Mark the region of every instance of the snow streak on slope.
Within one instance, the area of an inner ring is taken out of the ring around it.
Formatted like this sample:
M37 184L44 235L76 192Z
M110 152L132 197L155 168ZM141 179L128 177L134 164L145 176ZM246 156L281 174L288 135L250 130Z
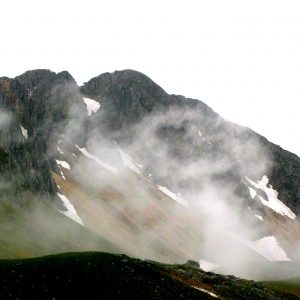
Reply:
M57 148L57 149L60 154L64 155L64 153L58 145Z
M89 117L92 113L96 113L100 107L100 106L99 102L96 101L92 99L88 98L83 98L84 101L87 106L88 113Z
M139 168L142 168L142 165L141 165L134 163L133 159L127 154L122 150L119 147L118 150L119 152L124 166L126 166L136 173L139 174L141 174L141 172Z
M264 220L262 216L255 214L255 217L262 221Z
M265 199L261 196L257 194L255 190L249 187L249 188L251 195L252 199L253 198L257 195L261 201L265 206L267 206L283 216L287 216L292 219L296 219L296 216L283 202L278 199L278 191L274 190L272 186L268 187L268 184L269 180L267 176L263 176L261 180L256 183L247 177L246 178L254 187L261 190L265 192L268 198L268 200Z
M280 246L277 240L274 236L268 236L254 242L252 244L251 248L262 255L270 261L290 261L285 252Z
M231 238L232 237L248 247L258 253L264 257L269 261L290 261L285 252L280 246L278 241L277 240L274 236L271 236L265 237L256 241L252 242L244 240L239 237L235 235L231 234Z
M168 196L170 197L177 202L183 206L187 208L188 206L188 205L187 201L171 191L167 188L163 186L158 185L158 189Z
M216 298L217 298L219 297L215 294L205 289L194 286L191 286L194 288L208 294L213 297Z
M64 206L67 210L65 211L59 211L74 221L78 223L83 226L84 225L82 221L78 215L74 207L71 203L67 197L59 193L57 193L57 194L62 201Z
M22 135L26 138L24 139L28 139L28 131L22 126L20 126L22 133Z
M202 139L202 141L207 142L209 144L211 144L211 142L204 138L200 130L199 129L198 134Z
M104 162L103 162L96 157L90 153L88 152L86 148L80 148L80 147L76 145L77 149L85 156L90 159L94 160L97 164L109 171L115 174L117 174L118 173L117 168L114 167Z
M66 161L56 160L57 164L61 166L66 169L70 170L72 168L70 166Z
M257 194L255 190L252 188L248 186L251 198L254 199Z
M60 171L60 174L64 181L65 179L66 181L66 178L63 173L64 172Z

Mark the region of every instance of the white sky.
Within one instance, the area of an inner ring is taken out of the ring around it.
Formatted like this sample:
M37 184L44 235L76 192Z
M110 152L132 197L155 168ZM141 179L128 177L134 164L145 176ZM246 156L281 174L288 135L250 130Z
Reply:
M299 121L300 73L300 1L254 0L248 1L184 0L158 0L145 1L141 0L71 1L10 0L1 2L0 26L1 30L0 59L0 74L12 77L34 68L47 68L56 71L68 70L80 84L104 72L130 68L143 72L170 93L180 94L202 100L228 120L250 127L282 147L300 155Z

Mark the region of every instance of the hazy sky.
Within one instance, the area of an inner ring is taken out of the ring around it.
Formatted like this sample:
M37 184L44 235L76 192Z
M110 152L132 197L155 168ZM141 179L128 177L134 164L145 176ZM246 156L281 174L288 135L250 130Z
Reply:
M36 1L32 0L20 1L9 0L1 2L1 14L0 75L13 77L29 69L40 68L47 68L55 71L68 70L80 84L89 79L104 72L129 68L138 70L149 76L169 93L181 94L202 100L228 120L250 127L284 148L300 155L299 121L300 73L300 1L281 0L237 1L191 0L181 1L157 0L145 1L141 0L73 1Z

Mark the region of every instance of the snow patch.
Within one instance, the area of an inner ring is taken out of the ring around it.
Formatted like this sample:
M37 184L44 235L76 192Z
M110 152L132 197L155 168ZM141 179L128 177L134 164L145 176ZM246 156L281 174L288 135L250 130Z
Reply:
M81 148L77 145L76 144L77 149L85 156L88 158L93 160L96 161L97 164L109 171L115 174L117 174L118 173L117 168L114 167L104 162L103 162L96 157L90 153L88 152L86 148Z
M84 101L87 107L89 117L92 113L96 113L100 107L100 103L92 99L88 98L83 98Z
M192 287L194 288L208 294L213 297L215 298L219 298L217 295L205 289L199 287L193 286Z
M203 139L201 140L211 145L211 142L205 138L204 139L203 135L199 129L198 131L198 135Z
M188 204L186 200L181 197L181 196L174 193L167 188L163 186L157 185L159 186L157 186L160 191L167 195L174 200L183 206L187 208L188 206Z
M22 134L25 138L27 141L28 137L28 131L22 126L20 126Z
M58 145L57 148L57 149L60 154L64 154L64 153Z
M284 250L280 247L279 243L275 237L271 236L265 237L256 241L252 242L244 240L237 236L233 234L231 234L232 237L238 240L245 245L251 249L258 253L264 257L269 261L291 261L291 259L287 257L287 255Z
M57 164L61 166L66 169L70 170L72 168L70 166L66 161L56 160Z
M257 194L257 192L252 188L248 186L251 198L254 199Z
M275 237L273 236L268 236L256 241L252 243L252 249L259 253L270 261L291 261L287 256L284 250L280 247L279 243Z
M60 171L61 177L64 179L62 180L66 180L66 178L63 173L64 172Z
M251 180L247 177L246 178L252 185L258 189L260 189L265 192L268 198L268 200L264 199L262 196L258 195L259 198L264 205L267 206L283 216L287 216L292 219L296 219L296 215L292 212L290 208L286 206L283 202L278 199L278 191L274 190L272 186L268 187L269 180L267 176L263 176L261 180L256 183ZM251 197L255 193L256 196L257 193L256 193L253 189ZM251 189L250 192L251 194Z
M126 166L136 173L139 174L141 174L141 172L139 168L142 168L142 165L138 164L137 165L129 155L119 148L118 149L119 152L124 166L126 167Z
M201 259L200 261L199 259L199 264L201 269L207 272L209 272L217 268L218 266L219 268L219 266L209 261Z
M84 225L82 221L78 215L74 207L67 197L59 193L57 193L57 194L62 201L64 206L67 210L65 211L58 210L62 213L74 221L78 223L83 226Z
M262 221L264 220L262 216L255 214L255 217Z

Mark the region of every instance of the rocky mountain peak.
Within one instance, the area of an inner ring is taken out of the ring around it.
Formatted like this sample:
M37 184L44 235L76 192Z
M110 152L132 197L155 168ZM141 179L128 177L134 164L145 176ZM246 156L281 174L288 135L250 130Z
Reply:
M142 73L132 70L123 70L110 73L106 72L90 80L81 87L81 91L83 94L93 98L94 97L105 97L108 92L113 96L116 92L121 96L122 94L135 92L141 97L160 98L158 99L163 100L166 95L165 91L148 77Z
M130 128L131 126L140 122L147 116L154 113L165 113L171 109L189 110L191 108L195 108L201 114L209 116L213 119L218 118L217 114L212 111L207 105L200 101L192 99L187 99L183 96L169 95L157 84L144 74L133 70L125 70L121 71L116 71L112 73L105 73L94 78L83 85L80 89L81 93L85 96L100 102L101 108L98 113L96 125L97 128L101 127L102 131L110 133Z
M24 84L26 88L30 91L42 84L44 82L50 82L58 79L70 81L75 81L69 72L65 71L59 72L61 73L56 73L50 70L46 69L34 69L36 70L31 70L27 71L19 76L18 75L15 79Z

